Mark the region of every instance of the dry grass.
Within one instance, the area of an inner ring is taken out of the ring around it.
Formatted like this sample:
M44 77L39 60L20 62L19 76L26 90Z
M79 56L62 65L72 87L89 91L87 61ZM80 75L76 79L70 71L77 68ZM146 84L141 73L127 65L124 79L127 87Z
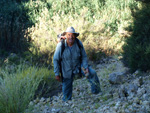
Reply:
M39 52L38 54L42 54L46 53L51 56L48 57L51 59L55 50L56 44L57 44L56 39L57 34L61 33L66 30L67 27L72 26L76 29L76 31L80 33L80 36L78 37L83 43L88 54L89 56L92 52L99 56L98 54L104 53L107 55L117 54L121 52L122 50L122 46L124 43L124 35L129 35L129 33L123 29L127 26L126 22L118 23L119 28L118 31L116 31L114 35L111 34L111 30L110 27L106 27L105 23L107 19L108 21L109 16L104 16L102 19L98 20L97 20L93 23L90 22L85 19L85 15L88 11L88 8L84 7L86 8L83 8L80 15L74 14L76 18L72 17L72 15L71 14L63 17L61 17L58 15L53 16L52 19L47 20L48 10L46 9L43 10L43 12L39 18L39 23L35 25L35 27L30 28L28 31L30 32L30 36L32 39L35 46L35 48L32 48L31 51L33 51L32 49L38 48ZM98 58L92 58L92 60L96 60ZM91 58L91 56L88 57Z

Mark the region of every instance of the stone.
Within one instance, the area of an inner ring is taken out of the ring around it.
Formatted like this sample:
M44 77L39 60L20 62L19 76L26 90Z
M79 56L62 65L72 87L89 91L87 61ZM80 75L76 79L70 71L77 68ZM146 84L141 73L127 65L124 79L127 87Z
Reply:
M47 97L46 102L50 102L50 98L48 98Z
M135 94L137 92L138 88L138 86L134 84L129 84L128 89L127 87L128 91L127 91L130 96L130 93L134 92Z
M138 88L137 95L140 97L147 92L146 91L144 88L143 88Z
M120 101L116 102L116 105L114 106L120 107L121 106L121 102Z
M149 98L150 97L146 94L143 94L143 100L148 100Z
M56 113L60 112L60 109L58 109L52 108L51 111Z
M64 104L65 106L69 106L69 103L65 102Z
M44 102L46 100L42 97L40 100L40 102Z
M127 101L127 98L126 97L122 97L121 96L120 101Z
M119 98L119 94L118 93L114 93L113 96L113 98Z
M36 98L33 102L36 104L40 101L39 98Z
M145 106L141 106L141 108L139 112L140 113L149 113L148 110L146 110Z
M137 97L133 99L133 102L137 104L140 104L140 99Z
M57 96L53 96L53 100L57 101L58 99L59 101L59 97Z
M33 106L34 105L33 101L30 101L29 106Z
M124 80L126 79L124 73L120 72L115 72L110 74L109 75L109 82L112 84L120 84L126 81Z
M143 101L142 104L147 110L150 108L150 102L148 101Z
M119 97L121 98L129 96L128 95L127 90L124 85L122 85L119 90Z
M137 70L131 75L134 77L136 77L140 72L141 71Z
M143 79L144 78L140 77L136 79L132 82L138 86L141 86L143 83Z
M73 104L72 103L71 108L74 108L76 106Z
M96 66L96 69L99 69L103 68L103 65L100 64Z
M62 113L64 112L71 113L75 112L80 113L86 112L85 113L91 112L92 113L150 113L150 76L146 75L141 75L139 73L135 73L135 79L131 74L127 73L123 68L122 70L121 64L116 65L118 63L120 63L116 60L115 62L109 60L109 64L102 64L104 65L99 64L98 68L102 70L98 70L99 72L103 71L102 68L111 69L112 65L113 65L117 66L111 71L115 71L108 76L111 77L111 76L114 78L108 78L112 80L108 81L108 79L105 75L105 79L102 75L103 73L98 74L98 77L101 83L101 87L103 91L103 95L101 97L100 94L93 95L90 91L90 83L88 83L86 78L80 79L74 81L73 94L72 100L65 102L62 101L62 93L58 94L58 96L54 96L48 99L44 98L44 99L37 100L37 102L32 101L34 105L33 106L34 113ZM32 112L30 109L25 110L29 113ZM120 67L118 68L116 70L116 67ZM110 81L112 82L110 85ZM42 103L47 102L44 104ZM40 101L45 101L43 102Z

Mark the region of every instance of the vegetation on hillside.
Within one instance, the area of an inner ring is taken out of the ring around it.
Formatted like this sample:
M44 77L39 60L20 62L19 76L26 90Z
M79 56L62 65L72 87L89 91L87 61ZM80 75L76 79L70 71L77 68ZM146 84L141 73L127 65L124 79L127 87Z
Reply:
M52 64L52 57L55 50L56 44L56 35L60 33L65 30L68 26L72 26L77 30L75 31L80 32L79 40L82 40L88 55L91 60L95 60L100 59L102 55L109 55L119 53L123 50L121 48L123 44L124 38L130 34L124 28L129 26L132 22L131 8L134 10L141 7L139 3L134 0L125 0L127 1L121 0L117 1L117 0L113 1L109 0L104 1L102 0L95 0L91 1L81 0L83 1L78 0L74 1L64 0L59 1L47 0L41 1L43 0L34 1L30 0L25 2L16 2L8 1L10 2L3 1L1 4L1 27L3 30L1 31L2 41L1 48L4 48L1 51L2 54L7 54L4 50L11 50L15 52L21 51L25 52L23 56L26 56L28 61L32 57L35 62L40 62L43 64Z
M141 10L137 10L134 14L134 22L132 26L129 27L131 27L133 31L132 35L128 38L126 39L125 44L123 47L124 52L123 55L124 61L126 65L130 67L131 71L136 71L138 69L144 71L146 71L150 69L150 36L150 19L149 21L150 15L150 5L144 5L142 9Z
M72 26L76 29L77 32L81 32L79 38L83 43L87 53L90 60L99 60L102 56L106 55L121 54L123 51L123 56L125 61L131 69L135 70L139 68L143 70L147 70L150 68L149 57L150 50L149 41L149 13L150 15L149 3L145 0L141 0L146 3L142 3L141 1L131 0L94 0L90 1L84 0L55 0L6 0L8 1L2 0L0 2L0 49L0 89L1 87L0 94L0 112L23 112L27 106L30 100L32 100L35 95L37 96L36 92L39 86L43 85L44 88L45 84L49 85L51 90L51 87L54 83L54 77L52 60L56 45L57 45L56 38L57 34L61 33L66 30L67 27ZM25 91L23 91L25 86L27 86ZM21 101L23 106L19 106ZM19 66L24 67L20 70ZM29 77L31 82L29 84ZM12 95L15 93L17 95ZM123 44L124 46L122 50Z

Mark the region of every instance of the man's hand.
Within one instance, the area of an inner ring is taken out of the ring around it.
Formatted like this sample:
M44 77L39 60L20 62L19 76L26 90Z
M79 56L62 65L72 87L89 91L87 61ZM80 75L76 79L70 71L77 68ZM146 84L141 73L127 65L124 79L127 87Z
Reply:
M66 39L66 37L65 36L61 36L61 39Z
M61 38L57 38L57 42L58 44L61 40L62 39L66 39L66 37L64 36L59 37Z
M89 72L88 67L86 70L85 68L84 74L85 72L85 77L88 78L89 74Z
M87 69L86 68L84 72L85 74L89 73L88 67Z
M61 82L61 78L58 74L58 76L55 76L55 79L60 82Z

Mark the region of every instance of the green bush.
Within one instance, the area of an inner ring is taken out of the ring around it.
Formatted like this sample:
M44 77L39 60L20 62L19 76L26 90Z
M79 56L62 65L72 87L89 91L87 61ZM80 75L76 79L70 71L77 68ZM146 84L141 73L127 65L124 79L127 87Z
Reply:
M28 17L24 8L24 6L16 2L10 1L2 1L4 2L0 2L0 8L1 6L0 13L0 30L1 28L0 35L0 48L6 51L20 52L26 50L27 50L28 46L27 39L25 37L25 29L28 28L31 23L30 21L29 23Z
M137 11L138 12L133 12L134 14L134 23L132 28L133 30L133 35L132 33L131 37L127 38L126 42L123 48L124 52L123 54L123 58L126 64L130 67L132 71L139 69L143 71L149 70L150 68L150 59L149 61L150 55L150 19L149 21L150 15L150 8L148 4L145 7L144 5L142 9Z
M90 60L96 60L100 59L105 52L108 56L117 53L117 54L121 51L121 47L123 40L121 35L125 32L124 27L128 25L132 18L130 8L134 8L139 6L138 2L131 0L126 0L128 1L120 0L118 3L118 0L113 1L111 0L102 1L104 0L97 1L99 0L89 1L84 0L79 2L78 0L74 1L65 0L59 1L47 0L46 2L38 1L34 1L30 3L25 4L26 9L29 9L28 15L34 22L38 22L30 29L30 38L31 36L33 46L29 48L35 57L36 56L39 58L34 58L34 60L39 61L45 64L51 64L53 54L55 50L56 44L56 35L61 32L65 30L68 26L72 26L81 34L78 38L82 41L89 56ZM94 57L90 56L95 52Z
M21 66L14 67L12 72L8 71L8 68L11 68L9 67L4 69L0 69L0 113L20 113L24 111L28 106L29 102L34 98L36 90L38 89L39 85L42 81L46 81L49 75L51 78L51 85L53 82L53 78L54 77L50 76L50 72L48 69L44 68L38 69L39 68L23 65L19 65ZM53 86L48 86L51 87Z
M84 0L52 0L23 0L21 3L20 0L17 2L9 0L8 2L4 1L0 3L1 10L0 11L0 29L2 29L0 32L0 48L3 48L3 50L11 50L11 52L21 52L19 51L25 52L23 56L26 60L47 65L52 65L52 60L53 54L55 50L56 44L56 38L57 34L65 30L68 26L72 26L81 34L78 38L83 42L84 46L87 46L93 49L86 49L86 50L90 56L95 50L97 51L93 58L91 55L91 60L95 60L100 58L102 54L100 53L107 53L107 55L115 54L121 51L121 47L123 42L123 38L124 34L128 34L124 28L128 26L132 21L132 17L130 8L134 9L139 6L139 2L132 0L94 0L90 1ZM4 52L0 51L0 54Z

